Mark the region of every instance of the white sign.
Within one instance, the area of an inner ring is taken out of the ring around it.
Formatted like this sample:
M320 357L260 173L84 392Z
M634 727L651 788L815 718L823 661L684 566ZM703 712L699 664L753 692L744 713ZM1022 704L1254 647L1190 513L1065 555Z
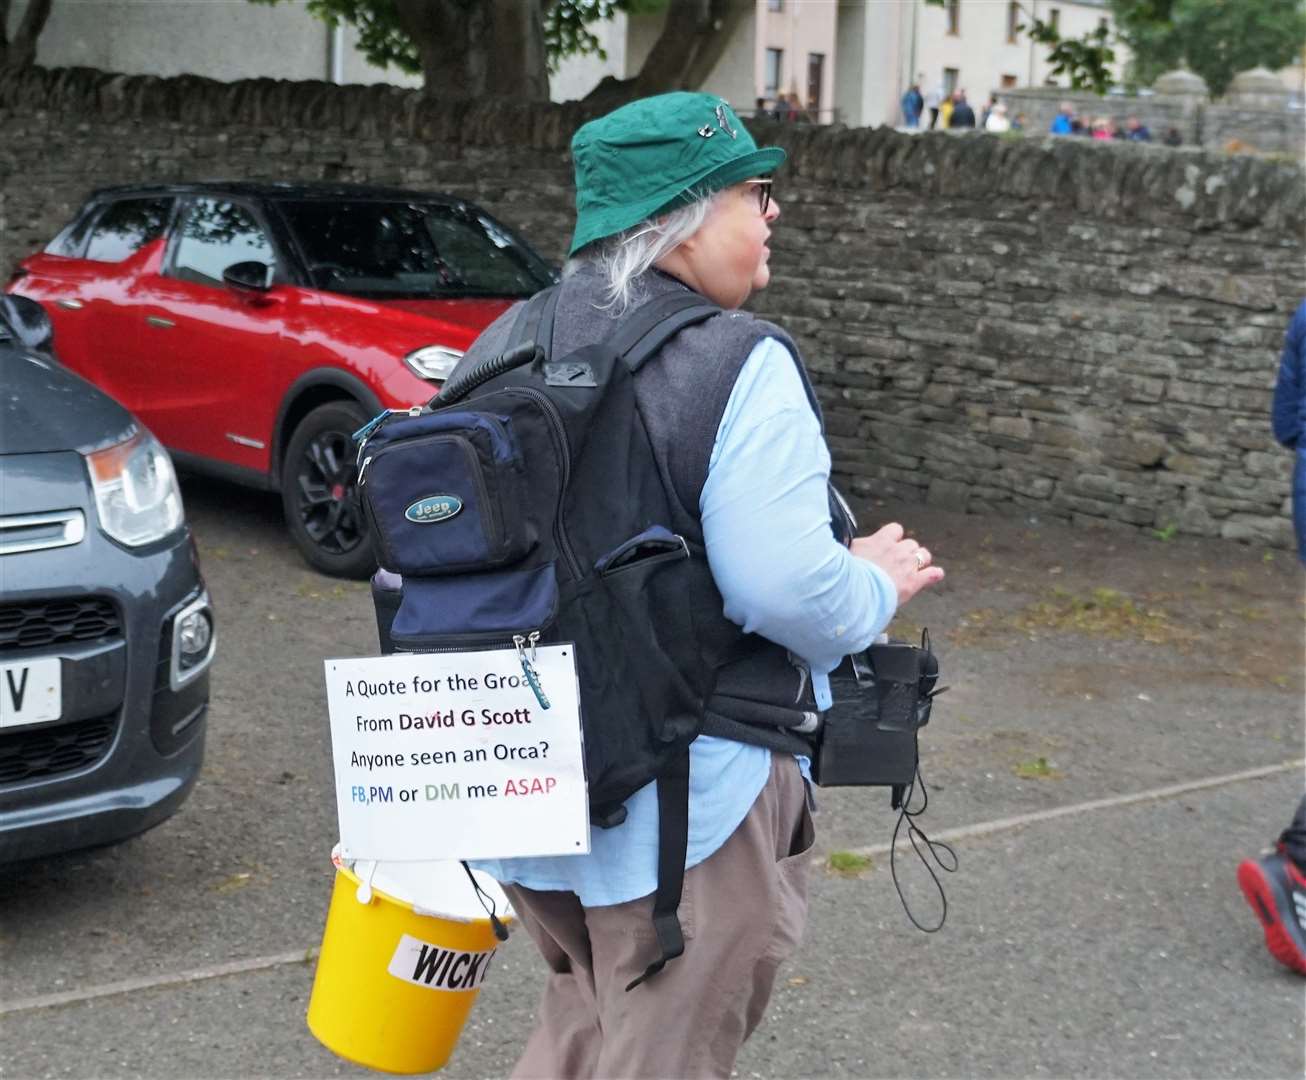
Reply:
M589 823L580 726L579 692L572 644L538 646L533 663L547 708L529 684L515 649L326 660L325 667L343 859L414 861L575 854L589 851Z

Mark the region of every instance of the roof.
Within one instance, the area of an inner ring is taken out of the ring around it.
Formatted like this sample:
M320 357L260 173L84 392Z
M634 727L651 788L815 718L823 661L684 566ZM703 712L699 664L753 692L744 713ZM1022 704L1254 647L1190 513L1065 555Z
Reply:
M91 198L117 197L127 195L146 195L224 194L272 201L314 199L340 199L418 202L434 202L457 206L466 204L464 200L450 194L376 185L333 182L218 180L205 180L192 182L120 185L97 189L91 193Z

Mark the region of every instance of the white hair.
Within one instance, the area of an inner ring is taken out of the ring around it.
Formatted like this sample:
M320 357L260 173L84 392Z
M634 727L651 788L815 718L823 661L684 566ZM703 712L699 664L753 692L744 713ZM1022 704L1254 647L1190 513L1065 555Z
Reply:
M650 219L622 232L591 243L566 262L563 271L564 279L586 264L595 267L604 279L608 300L602 307L614 309L617 315L622 315L634 300L634 281L663 257L686 241L703 225L721 192L690 192L691 201L655 219Z

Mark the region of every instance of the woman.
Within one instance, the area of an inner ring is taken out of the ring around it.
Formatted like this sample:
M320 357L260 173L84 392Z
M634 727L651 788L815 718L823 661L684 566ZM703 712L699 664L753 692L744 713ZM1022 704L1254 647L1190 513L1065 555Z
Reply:
M742 702L829 708L829 673L845 654L865 647L885 628L897 606L944 577L927 551L892 524L843 548L832 536L826 486L831 463L796 347L781 329L736 310L770 278L768 239L781 211L770 178L785 156L779 148L759 149L725 101L705 94L675 93L638 101L580 128L573 140L578 219L560 293L550 354L557 359L608 336L639 304L675 293L695 292L727 310L680 333L639 370L634 389L672 508L670 526L706 555L725 616L761 645L719 671L717 689ZM627 994L656 951L650 921L658 855L658 806L653 784L628 799L624 824L593 831L589 855L480 861L477 865L503 882L517 913L551 970L534 1029L515 1076L728 1076L739 1048L763 1015L779 965L796 947L806 916L805 853L813 841L803 769L796 757L724 738L701 736L690 747L689 838L680 919L686 938L685 954ZM516 308L492 325L472 347L470 361L499 352L516 317Z
M1289 325L1280 359L1280 364L1272 402L1272 429L1277 442L1296 453L1292 485L1292 507L1299 557L1306 564L1306 300L1302 300Z

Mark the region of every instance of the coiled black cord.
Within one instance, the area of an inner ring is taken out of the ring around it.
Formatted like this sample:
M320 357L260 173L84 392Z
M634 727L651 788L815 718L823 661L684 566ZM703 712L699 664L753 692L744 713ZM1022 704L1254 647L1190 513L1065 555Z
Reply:
M528 342L522 345L482 362L446 383L439 394L435 395L428 403L428 407L447 406L464 398L472 391L489 380L544 355L538 344Z

